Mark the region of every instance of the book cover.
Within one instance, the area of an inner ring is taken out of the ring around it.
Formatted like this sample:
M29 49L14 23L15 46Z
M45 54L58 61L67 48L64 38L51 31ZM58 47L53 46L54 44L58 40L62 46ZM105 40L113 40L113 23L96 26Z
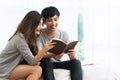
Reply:
M53 39L52 42L56 42L56 44L53 44L56 46L54 47L47 52L50 52L55 54L59 54L63 52L66 53L67 53L69 49L74 49L76 45L78 42L79 41L72 41L68 43L66 43L58 39Z

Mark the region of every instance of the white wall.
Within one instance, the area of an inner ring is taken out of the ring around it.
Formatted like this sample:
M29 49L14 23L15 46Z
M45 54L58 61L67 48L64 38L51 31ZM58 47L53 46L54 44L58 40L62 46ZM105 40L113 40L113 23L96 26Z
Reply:
M83 3L83 14L84 36L85 55L85 59L88 61L99 63L101 63L110 64L111 66L120 67L119 63L120 59L119 60L120 54L120 36L119 38L120 30L120 1L118 0L87 0L83 0L82 5Z
M36 10L40 12L41 12L42 9L48 6L55 6L59 9L60 13L59 26L60 29L64 29L66 31L70 34L71 39L77 39L77 28L76 30L77 22L77 7L78 3L77 0L70 0L72 1L67 0L14 0L10 1L6 0L0 0L0 27L1 25L0 34L0 51L2 50L7 42L7 41L11 36L16 29L17 26L22 19L26 14L28 11L32 10ZM67 2L69 1L69 3ZM74 6L75 5L77 6Z

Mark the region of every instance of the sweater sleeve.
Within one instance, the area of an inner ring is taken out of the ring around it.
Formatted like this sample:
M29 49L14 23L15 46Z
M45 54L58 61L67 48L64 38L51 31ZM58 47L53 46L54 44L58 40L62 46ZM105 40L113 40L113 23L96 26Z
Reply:
M28 64L33 65L39 64L38 63L35 59L31 51L30 52L30 48L29 48L27 43L26 43L25 39L22 34L18 34L20 35L16 35L15 38L15 43L14 44L16 48L17 48L19 52L28 63Z

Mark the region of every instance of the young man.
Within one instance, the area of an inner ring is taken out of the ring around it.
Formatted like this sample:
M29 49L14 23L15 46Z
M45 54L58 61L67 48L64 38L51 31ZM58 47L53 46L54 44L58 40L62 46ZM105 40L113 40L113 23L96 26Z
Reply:
M41 64L43 71L43 76L44 80L55 80L53 72L53 69L61 68L62 69L66 69L71 71L71 80L82 80L82 74L81 65L80 61L76 59L75 52L75 50L74 49L70 49L68 53L67 53L70 59L71 60L64 61L60 61L60 60L64 54L65 53L61 53L57 55L53 54L55 53L49 53L49 52L43 57L45 58L41 60ZM64 42L68 42L69 41L69 37L67 33L63 31L58 29L58 25L59 17L60 13L56 7L50 6L51 7L47 7L42 10L42 13L41 13L44 18L44 23L46 26L47 27L41 30L41 36L40 34L37 40L37 44L41 47L43 47L47 41L49 41L54 38L57 38L63 40Z

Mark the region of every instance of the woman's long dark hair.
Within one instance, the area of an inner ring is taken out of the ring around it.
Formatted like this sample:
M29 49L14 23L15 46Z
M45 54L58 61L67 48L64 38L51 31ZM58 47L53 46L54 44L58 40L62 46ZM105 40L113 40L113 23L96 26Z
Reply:
M25 39L29 46L30 46L36 51L38 51L36 42L37 36L36 34L35 36L35 30L39 24L41 19L42 19L42 16L40 15L41 14L36 11L31 11L29 12L28 12L24 18L22 20L18 26L17 29L13 35L9 40L11 40L13 36L17 34L18 33L22 33Z

